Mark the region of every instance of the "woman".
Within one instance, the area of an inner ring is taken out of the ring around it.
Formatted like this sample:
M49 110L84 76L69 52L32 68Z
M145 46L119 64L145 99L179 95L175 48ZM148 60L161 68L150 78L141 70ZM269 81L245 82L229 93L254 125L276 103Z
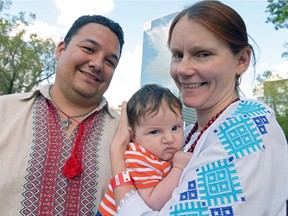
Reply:
M183 101L186 106L195 108L197 115L197 123L185 129L185 144L184 151L193 152L193 156L183 172L178 186L174 191L171 198L159 212L152 211L142 200L132 184L122 183L114 191L115 198L118 208L119 215L243 215L248 216L253 215L286 216L286 201L288 197L288 155L287 144L283 132L275 118L274 111L263 103L253 100L240 100L238 91L239 79L249 66L251 55L255 61L253 47L249 44L245 24L239 14L229 7L217 1L201 1L181 11L171 24L168 39L168 45L172 54L170 73L182 95ZM110 149L110 154L113 176L119 176L125 169L123 155L129 140L128 126L126 113L122 112L121 120Z

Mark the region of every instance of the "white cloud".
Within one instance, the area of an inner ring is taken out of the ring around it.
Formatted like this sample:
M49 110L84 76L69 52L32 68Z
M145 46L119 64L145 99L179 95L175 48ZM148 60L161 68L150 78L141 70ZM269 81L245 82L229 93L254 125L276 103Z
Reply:
M263 63L256 68L257 74L257 75L260 74L260 75L266 71L272 71L272 74L275 76L279 76L280 78L287 79L288 77L288 60L282 60L284 61L280 63L272 66L265 63Z
M56 42L57 42L62 39L61 38L60 29L54 26L49 25L46 23L42 22L38 20L36 20L36 21L32 23L27 27L26 28L28 34L35 33L41 37L42 38L51 38Z
M83 0L79 1L75 0L54 0L55 5L60 12L60 16L58 18L58 23L61 27L62 26L70 27L74 21L74 20L83 15L94 14L99 14L101 15L106 14L110 12L114 9L115 5L113 0Z
M115 6L113 0L83 0L79 1L73 0L53 0L56 7L60 12L58 19L58 23L57 27L48 24L41 21L37 20L27 26L22 25L19 27L27 30L26 37L32 33L35 33L40 36L46 38L52 38L57 43L62 40L64 36L74 21L79 17L85 14L103 14L111 12ZM91 7L87 7L88 4Z
M254 97L253 93L253 89L254 87L257 83L256 79L258 74L261 74L266 71L272 71L273 78L274 77L279 77L283 79L288 79L288 61L286 60L285 60L279 64L272 66L265 63L260 64L256 69L256 73L254 77L254 71L252 65L242 76L240 88L241 90L244 94L246 98L252 98Z
M272 72L273 70L273 73L280 75L278 76L284 79L288 79L288 60L287 60L285 61L284 61L280 64L274 66Z
M134 92L138 90L140 87L141 65L142 57L142 46L137 45L133 51L127 51L123 52L118 66L115 72L109 88L105 94L105 96L110 104L116 108L125 100L128 101Z
M39 38L46 39L51 38L57 43L60 39L61 41L61 36L59 28L49 25L46 23L37 20L31 23L27 26L22 23L17 23L20 25L16 27L18 28L14 28L10 33L11 36L14 36L20 32L18 31L25 30L24 38L24 41L29 41L30 39L30 35L32 34L36 34Z
M245 98L253 98L253 89L255 82L256 74L254 77L254 71L253 67L249 67L247 71L244 72L241 78L240 91L244 94Z
M261 74L265 71L270 70L269 67L270 66L266 63L262 63L258 66L258 64L256 64L257 66L256 68L257 74Z

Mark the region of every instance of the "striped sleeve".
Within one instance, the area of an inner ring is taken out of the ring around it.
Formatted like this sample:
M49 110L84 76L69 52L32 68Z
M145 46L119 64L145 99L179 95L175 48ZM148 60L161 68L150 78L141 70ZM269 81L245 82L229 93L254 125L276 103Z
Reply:
M126 151L125 156L126 168L129 172L131 177L134 181L136 188L144 188L155 187L169 172L171 168L171 163L164 161L160 161L153 155L137 144L131 143L129 145L129 149Z

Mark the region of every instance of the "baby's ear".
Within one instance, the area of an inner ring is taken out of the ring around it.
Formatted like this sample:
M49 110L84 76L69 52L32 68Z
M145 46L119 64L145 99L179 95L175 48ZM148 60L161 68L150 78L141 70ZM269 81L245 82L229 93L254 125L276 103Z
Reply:
M135 141L135 135L134 131L130 125L128 129L129 130L131 139L133 141Z

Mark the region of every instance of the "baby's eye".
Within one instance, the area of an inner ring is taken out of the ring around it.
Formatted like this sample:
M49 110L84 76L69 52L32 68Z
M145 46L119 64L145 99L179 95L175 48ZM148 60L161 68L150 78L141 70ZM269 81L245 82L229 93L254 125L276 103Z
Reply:
M172 131L176 131L181 127L179 125L175 125L172 129Z
M152 134L157 134L161 132L158 130L153 130L149 133Z

